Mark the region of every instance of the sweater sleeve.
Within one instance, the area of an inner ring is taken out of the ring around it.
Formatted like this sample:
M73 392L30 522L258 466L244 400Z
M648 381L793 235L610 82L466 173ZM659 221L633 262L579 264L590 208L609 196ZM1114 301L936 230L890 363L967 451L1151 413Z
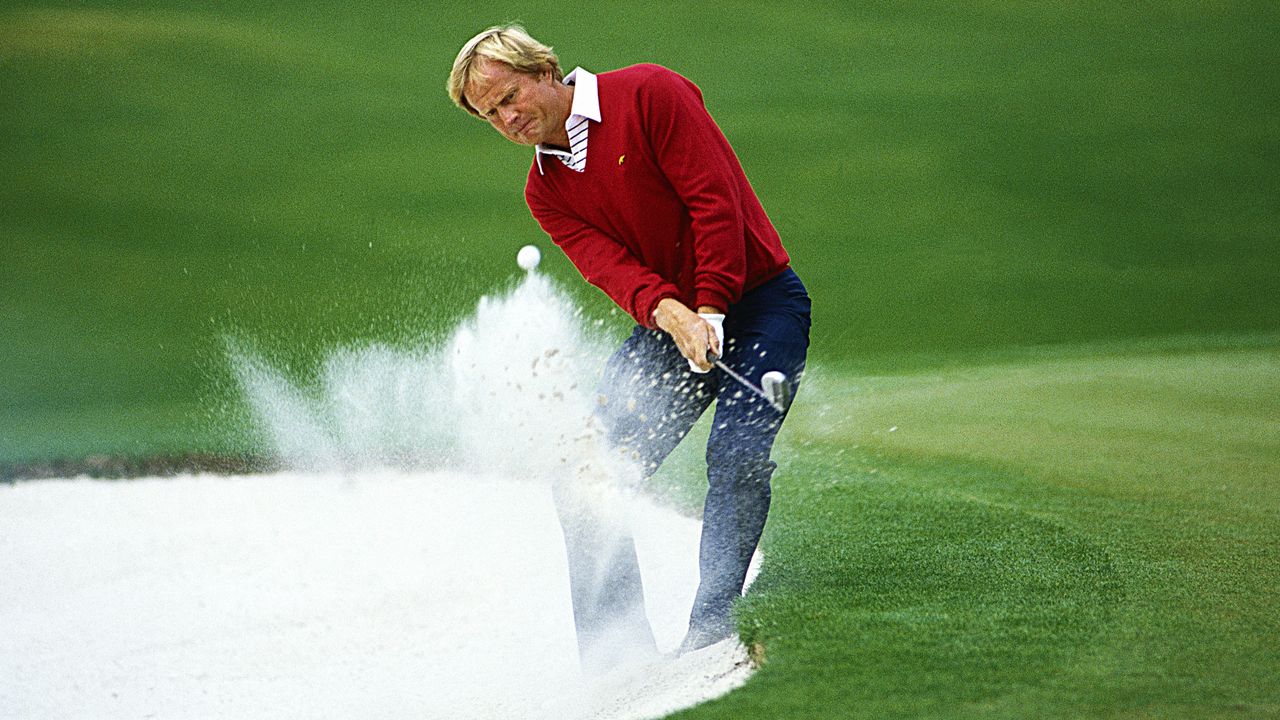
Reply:
M527 186L525 191L526 201L533 216L552 240L566 255L587 281L604 291L615 303L635 319L638 324L652 329L656 327L653 312L660 300L669 297L680 297L678 289L635 258L627 248L610 236L552 202L531 186Z
M706 109L700 92L694 84L676 73L664 69L649 77L639 91L644 124L657 163L690 213L694 238L695 274L695 306L708 305L725 310L741 298L746 280L745 224L737 178L738 160L727 140Z

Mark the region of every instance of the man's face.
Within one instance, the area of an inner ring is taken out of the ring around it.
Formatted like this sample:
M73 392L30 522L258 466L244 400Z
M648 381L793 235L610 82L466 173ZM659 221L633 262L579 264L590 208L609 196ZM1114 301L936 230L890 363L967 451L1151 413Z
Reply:
M518 144L531 146L541 143L552 143L565 133L564 123L568 115L568 104L563 93L558 92L557 84L550 68L538 76L520 72L505 63L484 59L476 69L465 90L466 99L475 110L506 138Z

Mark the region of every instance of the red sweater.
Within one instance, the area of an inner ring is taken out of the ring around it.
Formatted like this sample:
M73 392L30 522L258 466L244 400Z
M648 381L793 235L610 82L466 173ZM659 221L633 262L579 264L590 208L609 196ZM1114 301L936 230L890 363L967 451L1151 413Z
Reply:
M578 173L550 156L543 157L541 174L535 161L529 173L524 195L534 217L589 282L598 287L642 325L655 328L652 312L660 300L671 296L693 309L705 304L725 310L745 293L786 269L790 260L724 135L707 112L699 88L675 72L647 63L597 75L602 122L589 124L586 171Z

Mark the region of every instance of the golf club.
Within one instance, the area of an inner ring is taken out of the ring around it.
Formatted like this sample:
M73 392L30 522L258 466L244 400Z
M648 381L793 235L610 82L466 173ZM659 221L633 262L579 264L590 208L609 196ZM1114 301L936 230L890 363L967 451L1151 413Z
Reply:
M709 361L732 378L764 400L781 413L785 413L791 401L791 389L785 374L776 370L766 372L762 377L762 387L758 387L723 363L719 355L709 351L707 357Z

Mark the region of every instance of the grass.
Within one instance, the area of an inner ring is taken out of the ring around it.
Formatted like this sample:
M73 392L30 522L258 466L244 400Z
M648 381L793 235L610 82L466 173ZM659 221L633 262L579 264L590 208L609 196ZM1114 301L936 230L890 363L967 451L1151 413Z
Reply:
M591 3L566 25L561 2L476 2L445 12L426 4L231 3L199 8L170 1L97 0L86 4L13 2L0 9L0 108L0 465L63 457L247 450L223 343L234 336L305 377L335 347L371 342L416 347L439 336L512 277L515 249L544 240L518 195L530 157L447 104L442 80L460 42L488 24L517 18L557 46L566 65L601 70L649 60L693 77L740 156L815 299L814 368L786 433L789 462L779 473L764 573L742 609L741 629L767 660L749 686L681 717L1274 717L1280 714L1280 640L1272 599L1277 582L1277 353L1280 311L1280 142L1277 7L1266 3L886 3ZM544 267L615 331L623 324L556 252L544 253Z
M891 377L817 376L805 390L787 432L798 448L777 478L764 572L739 610L746 641L760 644L766 660L757 676L739 692L677 717L1028 717L1166 717L1275 717L1280 714L1280 620L1272 603L1280 572L1273 553L1280 536L1280 343L1265 347L1007 363Z
M597 3L566 28L557 2L522 4L519 18L554 41L566 62L600 70L646 60L663 62L699 81L818 302L814 354L829 364L902 370L905 358L935 360L1000 347L1188 335L1273 333L1280 308L1278 137L1273 98L1280 96L1273 6L1259 3L1035 6L769 3L747 11L720 1L663 9L623 2ZM0 428L25 426L32 415L49 419L45 430L0 432L0 462L82 453L72 438L110 405L134 408L112 452L134 453L164 440L169 418L189 407L232 401L222 356L222 336L245 337L299 368L314 368L328 348L353 341L411 344L444 331L512 275L511 255L525 242L545 242L518 195L529 157L447 103L442 79L460 41L491 22L515 18L504 3L479 2L442 14L419 4L190 7L180 3L101 0L89 4L17 3L0 10L0 135L7 177L0 189ZM598 316L608 304L554 252L544 264ZM220 447L225 427L190 421L189 446Z

